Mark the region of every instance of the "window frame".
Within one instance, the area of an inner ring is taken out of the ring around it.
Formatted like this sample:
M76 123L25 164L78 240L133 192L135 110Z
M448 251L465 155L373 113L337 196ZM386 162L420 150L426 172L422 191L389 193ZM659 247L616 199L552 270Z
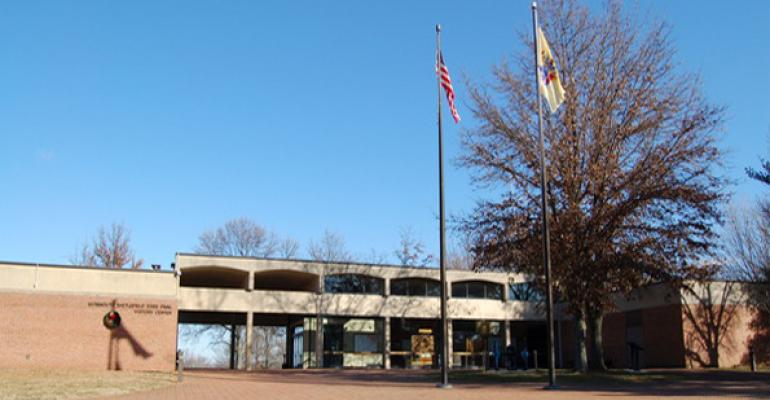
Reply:
M337 273L333 274L328 274L324 276L324 293L337 294L354 294L377 295L384 296L385 288L384 279L370 275L353 273ZM346 286L350 288L360 288L360 290L345 290ZM341 283L346 277L352 280L345 283ZM329 282L334 279L338 279L338 282Z
M424 297L440 297L440 282L427 278L415 277L413 278L399 278L390 280L390 295L399 296ZM404 291L399 290L394 293L394 284L399 286L404 285ZM413 289L419 285L423 289L418 292L420 293L413 292Z
M480 280L469 280L465 281L452 282L451 288L452 298L478 299L494 300L501 301L505 301L505 285L495 282ZM471 285L481 285L481 291L480 296L477 290L475 295L471 297ZM491 297L491 293L495 293L495 297Z

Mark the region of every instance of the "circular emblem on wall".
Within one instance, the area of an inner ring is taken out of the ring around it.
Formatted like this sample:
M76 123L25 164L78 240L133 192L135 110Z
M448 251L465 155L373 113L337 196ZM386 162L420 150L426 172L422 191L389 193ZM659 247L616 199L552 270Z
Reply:
M104 315L103 319L103 323L106 328L111 329L117 328L121 322L121 317L119 313L115 311L110 311Z

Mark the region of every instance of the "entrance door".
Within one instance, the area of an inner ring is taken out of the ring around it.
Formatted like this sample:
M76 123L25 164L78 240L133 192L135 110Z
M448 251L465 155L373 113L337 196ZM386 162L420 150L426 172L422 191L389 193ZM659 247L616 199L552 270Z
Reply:
M488 368L497 370L502 366L503 344L501 338L497 336L493 336L488 338L488 354L490 355L489 360Z
M292 368L303 368L304 342L304 328L301 326L299 326L294 329L292 345L293 350L292 353L293 357L292 362Z

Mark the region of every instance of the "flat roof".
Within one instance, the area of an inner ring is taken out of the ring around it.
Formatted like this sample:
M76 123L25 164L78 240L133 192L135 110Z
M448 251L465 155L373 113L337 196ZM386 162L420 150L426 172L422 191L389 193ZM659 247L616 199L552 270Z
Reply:
M160 273L173 274L174 270L155 270L143 268L138 269L126 268L110 268L95 266L89 266L65 264L42 263L24 262L0 261L0 265L31 267L58 268L79 269L89 270L110 271L135 272L140 273Z
M355 261L327 261L307 259L295 258L255 257L257 256L239 256L208 254L180 252L176 252L176 256L201 257L228 258L233 259L255 260L264 261L280 261L297 262L323 264L337 264L354 265L404 269L427 270L439 270L439 266L412 266L392 264L371 263ZM486 272L509 273L509 271L482 270L482 271L471 270L451 269L457 271L480 272Z

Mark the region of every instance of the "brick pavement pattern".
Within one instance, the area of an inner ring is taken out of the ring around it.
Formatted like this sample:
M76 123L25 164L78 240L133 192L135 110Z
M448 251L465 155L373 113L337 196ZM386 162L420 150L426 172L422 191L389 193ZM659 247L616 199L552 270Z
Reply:
M664 382L651 384L609 385L598 387L566 386L556 391L545 391L540 383L458 383L451 389L438 389L427 374L421 371L344 371L266 371L249 373L228 371L193 371L185 373L184 382L157 390L110 398L124 400L215 400L238 399L283 400L347 400L410 399L433 400L512 398L519 400L538 399L588 399L669 398L718 396L723 399L752 397L757 398L770 398L770 385L763 381L766 377L749 379L714 378L710 375L706 376L694 375L692 380L681 382Z

